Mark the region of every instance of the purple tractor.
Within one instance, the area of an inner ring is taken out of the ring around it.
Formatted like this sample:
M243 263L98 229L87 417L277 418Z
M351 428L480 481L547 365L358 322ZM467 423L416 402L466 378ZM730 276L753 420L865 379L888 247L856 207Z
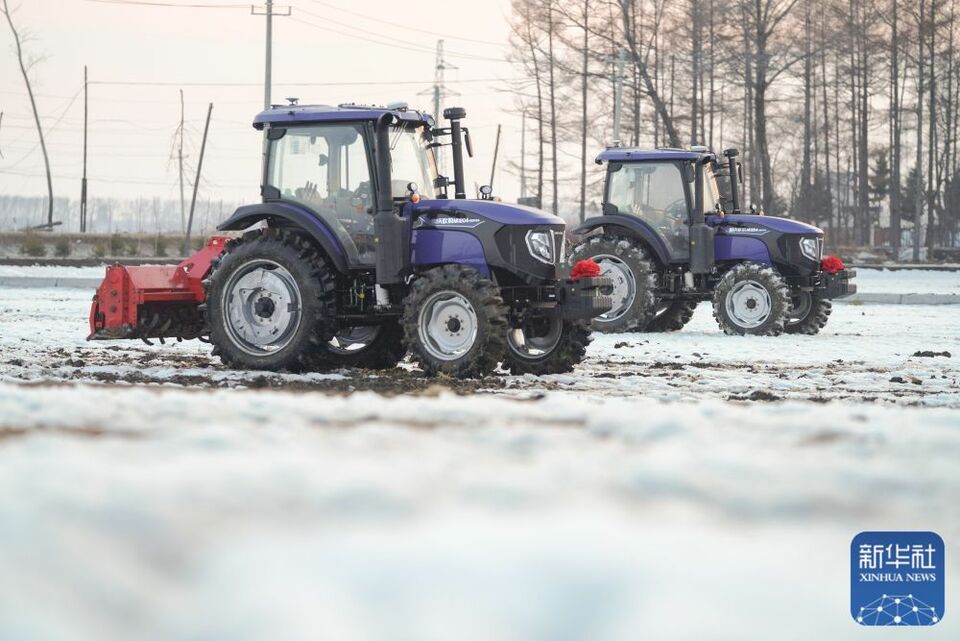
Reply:
M268 108L254 119L254 127L266 135L260 204L241 207L219 227L220 231L247 231L240 238L213 237L205 248L175 267L111 267L94 300L90 318L92 339L203 338L226 365L236 368L297 371L344 366L383 368L395 366L409 351L426 372L463 376L482 376L501 364L517 374L567 372L583 359L589 339L589 320L612 309L609 281L601 277L569 278L564 258L565 225L561 219L538 210L496 202L485 185L478 200L465 198L462 147L471 152L469 132L461 126L464 109L445 109L449 127L437 128L432 117L403 106L290 106ZM438 175L433 149L444 144L452 148L453 180Z
M604 150L595 161L607 165L602 215L589 219L574 232L585 235L572 250L571 260L594 259L614 284L612 309L593 320L593 328L605 332L643 331L656 332L679 330L690 320L699 302L711 299L716 320L726 334L777 335L783 333L818 334L831 314L831 300L855 294L854 272L845 268L839 257L823 257L823 231L817 227L789 219L741 213L738 194L742 171L733 148L724 152L724 161L704 148L642 150L615 147Z

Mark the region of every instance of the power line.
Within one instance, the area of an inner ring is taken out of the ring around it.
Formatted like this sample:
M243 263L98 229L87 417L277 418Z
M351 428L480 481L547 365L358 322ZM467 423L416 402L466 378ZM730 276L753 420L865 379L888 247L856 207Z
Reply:
M188 81L184 82L172 81L105 80L91 80L89 84L95 84L109 86L189 86L212 87L261 87L263 83L239 82L220 82ZM419 85L429 85L433 83L433 79L427 80L375 81L313 82L279 82L274 84L279 86L294 87L354 86L364 86ZM476 83L497 82L505 79L499 78L476 78L451 81L457 83ZM431 49L424 49L423 52L436 53ZM310 22L299 21L312 26L317 26Z
M83 90L82 86L72 98L57 120L46 130L46 134L53 132L58 126L64 118L69 110L72 106L79 95ZM11 164L5 166L3 169L5 171L18 166L28 158L40 145L40 140L33 147L20 158Z
M172 8L190 8L213 9L231 9L246 8L251 5L245 4L232 4L228 5L214 4L180 3L161 2L146 0L85 0L91 2L105 4L128 5Z
M394 42L418 48L431 50L415 42L399 39L392 35L370 31L312 12L298 5L298 10L310 16L324 21L333 24L384 39L388 41L386 44L393 46ZM450 56L488 61L503 62L502 59L460 52L450 51L449 50L445 53ZM351 36L347 34L342 35L364 39L363 36Z
M389 36L379 36L382 38L387 38L387 41L379 40L372 38L344 32L319 25L308 21L293 17L291 20L317 29L351 38L398 49L410 50L420 53L427 53L434 54L433 50L408 41L398 40ZM496 58L466 54L461 54L449 53L449 55L466 59L503 63L510 63L506 60L501 58Z
M403 24L404 31L414 31L451 40L458 40L466 42L471 42L493 46L503 47L505 43L500 43L484 40L471 38L463 36L457 36L423 29L412 26L408 24ZM308 0L314 3L373 22L381 24L396 26L395 23L390 23L384 20L358 12L343 8L321 0Z
M177 178L173 178L166 181L140 179L129 177L103 176L98 176L94 180L101 182L111 182L129 184L138 184L176 187ZM45 174L32 172L12 171L2 171L0 175L10 175L33 178L44 177ZM249 188L250 184L228 183L218 183L223 188ZM53 175L53 178L60 180L80 180L80 175Z

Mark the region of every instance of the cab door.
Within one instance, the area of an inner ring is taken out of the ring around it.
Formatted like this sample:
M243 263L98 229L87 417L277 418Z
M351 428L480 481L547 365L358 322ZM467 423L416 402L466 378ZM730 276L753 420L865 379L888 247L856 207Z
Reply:
M369 267L375 263L375 248L372 209L374 202L374 187L371 178L371 155L368 143L368 123L338 123L291 126L271 140L270 156L265 178L264 197L266 201L287 201L309 210L326 224L344 249L350 267Z
M661 239L668 250L672 261L689 259L689 223L691 206L691 194L688 180L689 163L676 160L619 163L611 162L608 167L607 184L604 202L604 213L635 216L647 224Z

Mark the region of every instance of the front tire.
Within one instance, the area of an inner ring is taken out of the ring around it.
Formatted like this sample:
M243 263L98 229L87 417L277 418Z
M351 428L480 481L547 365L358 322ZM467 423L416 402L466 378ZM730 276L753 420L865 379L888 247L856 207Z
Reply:
M504 357L508 310L495 283L479 274L476 270L458 265L444 265L425 272L415 280L404 302L403 328L405 345L428 375L442 374L459 377L481 377L492 372Z
M821 298L812 292L796 292L791 298L791 306L784 329L785 333L794 334L817 335L826 324L832 311L832 304L830 300Z
M714 291L713 302L714 315L720 327L727 335L759 335L774 336L782 333L791 304L787 286L776 270L771 267L756 263L740 263L724 274Z
M507 336L507 357L503 366L513 374L532 374L537 375L566 373L571 371L584 359L587 347L591 341L590 334L587 323L580 321L566 321L556 315L542 320L546 325L539 331L534 331L533 327L511 329Z
M334 272L316 246L300 234L280 229L265 229L246 233L242 238L230 242L213 266L211 275L206 282L206 311L214 352L227 367L239 369L303 371L314 369L322 364L323 346L333 335L332 317L335 281Z
M632 239L614 235L606 234L588 238L575 247L570 258L571 263L591 258L601 266L601 276L610 278L615 286L611 295L614 305L613 309L592 320L592 328L603 333L615 333L633 331L643 331L655 314L655 285L654 266L642 245Z

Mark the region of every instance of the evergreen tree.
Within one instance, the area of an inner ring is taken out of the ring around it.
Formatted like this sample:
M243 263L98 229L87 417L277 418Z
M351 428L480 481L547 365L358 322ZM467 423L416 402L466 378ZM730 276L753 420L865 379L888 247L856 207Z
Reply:
M878 203L884 200L889 194L891 183L891 178L888 157L888 153L886 149L879 149L874 151L869 184L870 195L872 203Z

